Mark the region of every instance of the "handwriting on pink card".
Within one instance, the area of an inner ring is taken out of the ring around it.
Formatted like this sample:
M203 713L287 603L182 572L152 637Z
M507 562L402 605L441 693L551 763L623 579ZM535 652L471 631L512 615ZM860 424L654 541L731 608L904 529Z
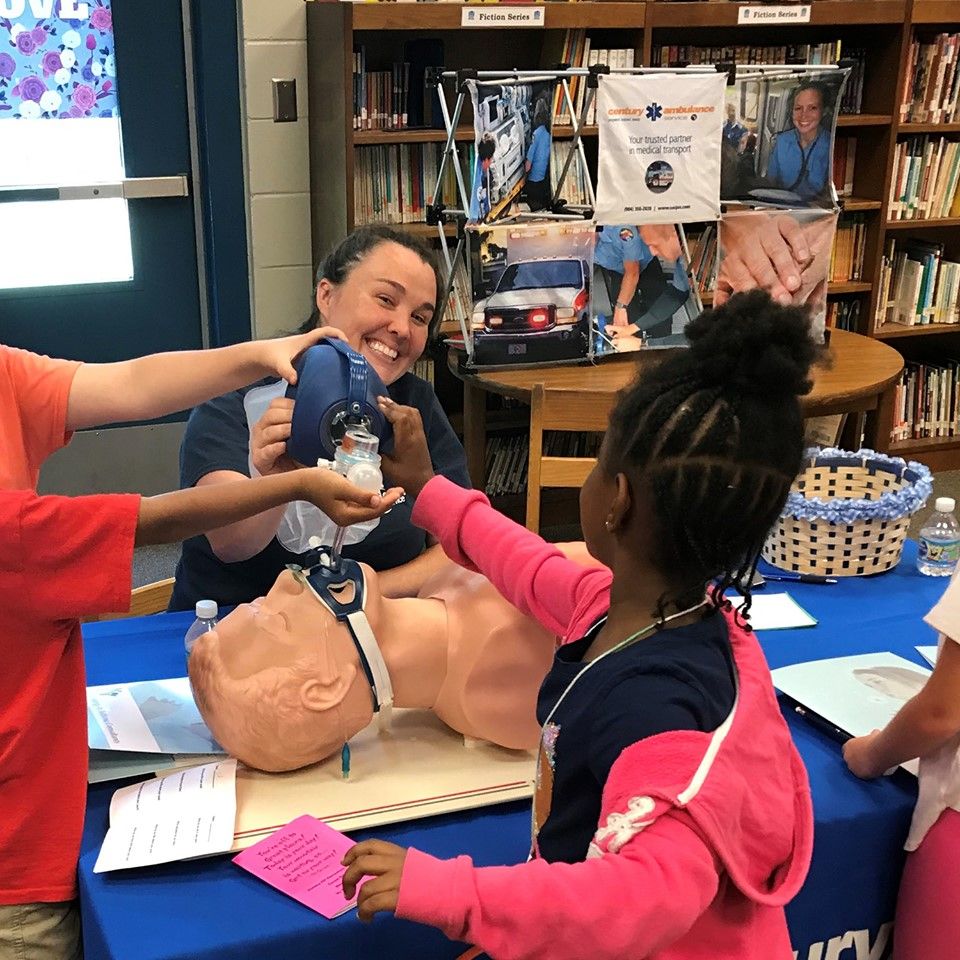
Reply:
M260 879L329 919L334 918L356 904L356 897L348 901L343 894L341 880L345 870L340 861L355 842L312 816L304 815L294 820L270 836L238 854L233 862Z

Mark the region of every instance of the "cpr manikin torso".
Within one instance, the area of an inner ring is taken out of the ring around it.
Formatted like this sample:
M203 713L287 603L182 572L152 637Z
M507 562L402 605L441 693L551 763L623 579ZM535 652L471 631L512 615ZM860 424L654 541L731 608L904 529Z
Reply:
M190 658L190 676L198 706L211 731L224 748L250 766L272 771L294 769L328 757L373 720L373 695L348 626L336 619L300 578L284 570L266 598L238 607L196 643ZM417 599L386 599L379 592L376 573L364 565L366 616L389 673L395 706L432 709L446 724L466 736L513 748L533 748L539 732L535 717L536 695L552 660L557 638L507 603L484 577L449 563L426 583Z

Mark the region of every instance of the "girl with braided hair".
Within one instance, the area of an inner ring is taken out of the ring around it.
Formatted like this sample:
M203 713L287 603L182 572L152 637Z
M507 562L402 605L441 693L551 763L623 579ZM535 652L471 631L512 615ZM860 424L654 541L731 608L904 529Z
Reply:
M559 635L561 642L538 697L541 731L529 862L517 866L476 868L466 856L447 861L377 840L360 842L347 853L343 889L351 897L364 876L357 907L363 920L382 910L439 927L451 938L471 942L495 958L787 960L792 954L783 908L806 878L812 843L812 809L806 776L777 704L762 651L749 627L733 613L723 591L734 588L747 596L756 557L801 464L803 431L799 397L810 389L809 368L818 355L803 309L776 305L760 291L735 296L687 325L690 350L677 352L640 377L618 400L595 468L580 492L581 522L587 549L603 566L585 567L492 509L484 496L434 476L416 412L385 400L381 408L393 424L397 444L387 466L393 480L417 496L413 519L438 538L449 558L485 574L509 601Z

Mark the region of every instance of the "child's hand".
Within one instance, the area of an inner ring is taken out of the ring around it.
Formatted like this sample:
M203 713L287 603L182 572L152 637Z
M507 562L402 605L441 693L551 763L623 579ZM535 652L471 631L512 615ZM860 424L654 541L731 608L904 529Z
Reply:
M360 489L332 470L323 468L305 468L297 471L299 492L298 498L313 503L338 525L343 526L367 521L378 517L392 507L403 494L403 490L398 487L391 488L382 495Z
M885 765L878 765L877 759L873 756L875 743L880 731L876 730L867 735L853 738L845 743L843 747L843 757L848 767L854 775L862 779L873 779L884 775L887 769Z
M297 463L286 454L286 443L291 434L294 402L291 398L279 397L272 401L261 418L252 428L250 446L252 463L260 475L265 476L297 468Z
M397 404L390 398L381 396L377 398L379 409L392 426L394 434L393 454L382 454L384 468L391 481L403 487L414 496L418 495L427 482L435 475L419 411L415 408Z
M260 376L275 375L294 385L298 379L293 363L304 351L324 338L345 339L343 333L335 327L323 326L302 334L276 339L270 339L254 342L257 352L257 359L262 369Z
M372 877L360 887L357 904L359 920L369 922L377 911L394 913L397 906L402 872L407 849L381 840L368 840L357 844L348 850L341 862L347 867L342 879L344 895L349 900L354 896L358 884L364 876Z

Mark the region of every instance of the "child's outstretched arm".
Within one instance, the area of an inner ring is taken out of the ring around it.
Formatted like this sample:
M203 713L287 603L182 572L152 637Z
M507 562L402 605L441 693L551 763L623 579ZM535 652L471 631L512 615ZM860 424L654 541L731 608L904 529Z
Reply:
M843 747L844 760L854 774L865 779L874 778L906 761L932 753L960 732L960 644L948 637L941 646L933 673L921 691L904 705L883 730L849 740Z
M456 563L483 573L504 597L524 613L535 618L555 634L566 635L575 611L589 599L603 594L610 584L610 571L602 567L587 567L566 558L563 553L540 537L493 509L482 492L464 490L443 477L435 477L418 410L381 397L379 407L394 428L394 453L383 456L385 473L417 499L411 520L438 539L446 555Z
M391 507L404 491L393 487L382 496L356 487L335 471L319 468L303 468L275 475L215 485L204 485L141 499L136 538L137 545L173 542L226 525L294 500L304 500L313 503L338 524L345 525L366 521L379 516Z
M297 377L292 362L305 350L324 337L343 338L335 328L323 327L300 335L283 338L252 341L216 349L156 354L121 362L100 364L86 363L78 367L70 389L67 410L67 430L75 430L109 423L151 419L189 408L214 397L268 376L276 376L294 383Z
M28 490L0 491L0 610L29 619L62 620L128 609L134 545L177 540L290 499L308 499L342 523L352 523L377 516L394 503L400 491L391 489L382 498L354 487L341 476L314 467L216 488L198 488L147 498L132 494L106 494L76 497L42 496Z
M499 960L584 960L618 960L655 955L685 934L716 898L720 873L710 850L682 815L663 815L618 850L572 864L533 860L517 866L476 868L467 856L441 861L414 849L408 850L383 841L365 840L346 852L343 884L346 897L351 897L364 874L370 876L359 889L358 906L359 919L368 920L379 910L438 927L451 939L472 943Z

